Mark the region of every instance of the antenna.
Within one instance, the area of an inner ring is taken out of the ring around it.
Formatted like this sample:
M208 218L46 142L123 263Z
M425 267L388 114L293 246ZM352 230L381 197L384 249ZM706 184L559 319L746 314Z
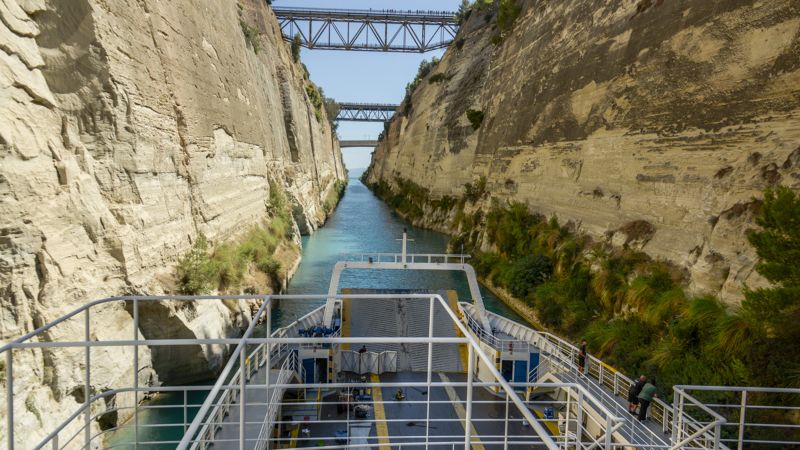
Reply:
M402 239L395 239L398 240L402 240L401 262L406 265L407 253L407 242L412 242L415 240L413 239L408 239L407 234L407 229L405 226L403 229Z

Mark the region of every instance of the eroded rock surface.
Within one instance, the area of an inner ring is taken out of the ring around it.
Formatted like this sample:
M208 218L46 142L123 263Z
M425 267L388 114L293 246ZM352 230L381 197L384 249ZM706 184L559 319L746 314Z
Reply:
M523 9L512 30L497 47L489 41L497 33L491 13L474 11L432 75L443 74L436 83L425 80L400 109L375 154L366 180L397 186L399 176L430 189L433 197L462 196L465 184L485 175L492 199L526 202L532 210L573 223L597 239L611 239L616 245L632 244L655 257L665 258L686 269L693 293L713 292L729 303L739 302L743 283L754 287L763 283L754 271L755 255L745 238L763 189L780 183L800 190L800 5L790 0L629 1L607 0L596 2L572 0L557 2L518 1ZM474 131L465 114L468 108L485 113L480 127ZM643 236L627 236L624 230L646 230ZM427 225L447 229L433 215Z
M169 283L177 258L188 250L200 231L214 243L231 239L268 217L270 182L288 193L294 217L310 233L326 219L322 203L335 181L345 177L337 141L325 118L318 120L306 94L303 66L293 63L274 16L263 1L125 0L4 0L0 2L0 314L0 340L18 337L93 299L131 292L157 294ZM76 409L83 396L83 351L16 353L15 362L17 440L21 448L31 448L42 435L20 431L51 429ZM185 336L216 337L238 333L247 322L249 313L216 304L190 312L175 305L152 313L140 329L145 337L173 332ZM140 351L140 383L152 383L162 371L166 381L183 382L214 372L222 355L214 349L199 349L196 366L162 367L155 352ZM92 354L94 392L132 383L132 351L122 349ZM115 302L92 314L93 339L132 338L131 312ZM48 339L82 340L83 319L55 329ZM241 22L257 34L257 53ZM1 420L0 435L5 435L6 419Z

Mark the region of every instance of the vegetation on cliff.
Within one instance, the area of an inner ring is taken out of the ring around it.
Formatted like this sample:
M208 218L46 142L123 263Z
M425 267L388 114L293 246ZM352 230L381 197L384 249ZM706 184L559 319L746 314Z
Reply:
M329 190L323 202L323 208L326 214L330 214L336 207L344 194L347 184L347 180L338 180L334 182L334 186Z
M232 241L224 242L212 248L204 235L199 233L193 247L179 260L176 271L178 289L181 294L192 295L205 294L213 291L223 293L240 293L244 291L260 291L257 286L245 286L245 275L252 270L257 271L267 276L269 286L273 289L278 289L282 281L280 275L281 263L277 253L280 247L285 247L296 253L298 249L292 240L293 232L292 221L285 196L277 184L270 183L270 212L272 217L260 225L254 225L242 238Z
M758 224L762 229L750 231L749 238L763 260L757 270L775 285L771 288L746 291L746 298L739 309L728 310L714 296L688 297L683 290L684 274L676 268L630 248L615 248L604 242L597 242L552 218L533 213L522 202L503 205L493 202L485 213L478 203L485 197L485 179L466 185L463 198L431 200L428 189L398 177L395 188L384 182L370 185L375 192L410 220L446 214L451 216L451 248L462 248L473 255L473 264L480 275L497 286L506 289L534 310L537 316L530 318L549 329L574 340L586 337L590 351L630 375L645 373L657 376L661 385L686 384L800 386L797 356L784 350L800 339L800 331L791 324L800 317L800 272L794 265L800 255L800 198L788 188L767 191Z

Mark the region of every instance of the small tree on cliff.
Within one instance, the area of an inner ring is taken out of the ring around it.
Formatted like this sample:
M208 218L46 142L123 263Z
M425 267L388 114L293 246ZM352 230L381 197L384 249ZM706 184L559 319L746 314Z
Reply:
M293 37L291 44L291 52L293 59L295 63L299 62L300 58L301 47L302 41L299 33Z
M210 257L208 253L208 242L204 234L200 233L191 250L179 260L177 268L177 275L180 294L191 295L195 295L207 293L212 289L213 271Z

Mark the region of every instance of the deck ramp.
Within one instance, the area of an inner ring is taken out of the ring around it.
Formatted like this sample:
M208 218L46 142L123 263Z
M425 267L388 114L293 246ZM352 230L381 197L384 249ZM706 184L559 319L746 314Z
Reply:
M427 370L428 344L411 344L402 342L402 337L428 337L429 301L425 299L370 299L368 300L349 300L349 312L350 336L357 337L398 337L398 343L382 344L370 344L367 349L372 352L393 351L398 352L397 371L423 372ZM457 345L435 344L433 348L433 370L440 372L465 372L465 366ZM434 337L456 337L456 329L451 318L439 302L435 302L434 321ZM351 294L392 294L428 293L439 294L444 298L448 298L447 292L391 290L349 289L344 293ZM350 350L358 350L353 346Z

